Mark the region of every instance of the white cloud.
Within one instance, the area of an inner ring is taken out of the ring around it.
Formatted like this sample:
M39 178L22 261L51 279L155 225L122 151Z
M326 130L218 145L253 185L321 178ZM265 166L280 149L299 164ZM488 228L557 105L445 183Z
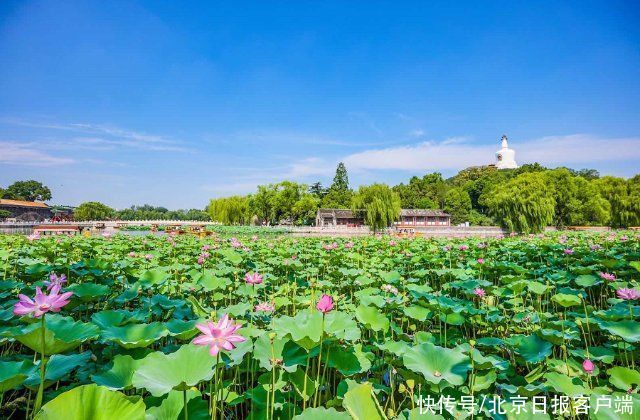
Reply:
M433 170L462 169L470 166L494 163L494 154L500 145L474 144L470 143L464 138L453 138L440 142L423 142L413 145L368 150L346 156L343 160L349 169L376 170L386 169L403 170ZM516 159L520 164L536 162L546 165L590 164L600 162L627 162L637 160L640 164L640 137L616 138L602 138L590 135L575 134L564 136L552 136L520 142L510 140L510 146L516 150Z
M410 131L409 135L412 137L421 137L425 135L425 131L421 129L417 129Z
M49 166L69 164L74 163L73 159L53 156L46 153L40 150L13 142L0 142L0 163L5 164L31 166Z
M575 134L563 136L550 136L525 142L520 146L516 143L510 142L510 146L516 150L516 156L522 163L535 162L551 165L574 164L586 164L602 162L631 162L635 161L640 165L640 137L603 138L586 134Z

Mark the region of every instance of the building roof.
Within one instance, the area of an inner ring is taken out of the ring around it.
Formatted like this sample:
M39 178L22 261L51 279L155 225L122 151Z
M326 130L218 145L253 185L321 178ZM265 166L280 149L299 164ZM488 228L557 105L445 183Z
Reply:
M438 209L401 209L401 216L413 217L414 216L447 217L451 215L443 211Z
M450 215L441 210L437 209L401 209L401 216L405 216L409 217L418 216L441 217L450 217ZM330 209L320 208L318 211L318 215L321 217L334 217L334 214L337 219L354 218L358 217L352 210L346 209Z
M10 206L19 207L42 208L49 208L48 204L41 202L35 202L19 200L4 199L0 199L0 206Z
M353 214L355 213L349 209L330 209L320 208L318 211L318 215L322 217L334 217L334 214L337 219L354 218L358 218L358 216Z

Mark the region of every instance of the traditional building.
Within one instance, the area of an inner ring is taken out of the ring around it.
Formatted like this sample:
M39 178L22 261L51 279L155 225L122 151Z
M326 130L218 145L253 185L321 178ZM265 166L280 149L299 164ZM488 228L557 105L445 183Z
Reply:
M405 228L426 227L431 226L450 226L450 215L441 210L425 209L401 209L400 220L394 223L395 226L400 229Z
M496 152L496 162L495 167L498 169L514 169L519 168L515 160L515 150L508 148L507 136L503 134L502 139L502 148Z
M41 221L50 218L52 215L50 208L46 203L25 201L21 200L0 199L0 210L5 210L12 214L10 217L22 221Z
M361 216L348 209L326 209L320 208L317 213L316 220L316 226L321 227L331 227L336 226L355 227L364 226L364 218Z
M395 222L394 226L398 228L409 228L435 226L450 226L450 215L440 210L410 209L402 209L399 221ZM316 218L316 226L321 227L333 227L337 226L354 227L364 226L364 218L356 213L348 209L321 209L318 210Z

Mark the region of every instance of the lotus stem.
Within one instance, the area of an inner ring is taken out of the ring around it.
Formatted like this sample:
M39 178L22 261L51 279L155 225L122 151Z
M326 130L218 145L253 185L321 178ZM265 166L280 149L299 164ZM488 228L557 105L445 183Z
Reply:
M318 362L316 378L316 388L314 398L314 407L317 407L318 395L320 392L320 377L321 361L323 345L325 317L325 315L323 312L322 317L320 345L318 358Z
M46 347L45 342L46 336L45 332L46 328L45 319L45 314L43 314L41 318L41 361L40 366L40 382L37 394L33 411L34 416L38 413L41 407L43 398L44 389L44 385L46 370L45 349Z

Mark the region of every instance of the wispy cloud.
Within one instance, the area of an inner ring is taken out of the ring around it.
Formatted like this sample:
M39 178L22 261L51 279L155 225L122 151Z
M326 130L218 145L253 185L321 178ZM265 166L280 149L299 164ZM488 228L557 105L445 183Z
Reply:
M208 135L204 137L206 141L212 143L254 144L263 146L284 145L295 145L302 144L324 146L365 147L369 147L391 145L401 143L400 141L384 141L354 140L335 138L328 136L292 131L272 129L256 129L252 130L244 130L228 135Z
M370 130L374 132L378 135L382 135L383 131L379 128L375 120L366 113L362 112L351 112L347 114L350 116L350 117L360 121Z
M70 158L60 157L53 156L35 148L14 142L4 142L0 141L0 163L11 165L36 166L50 166L70 164L74 162L74 160Z
M170 151L179 152L188 150L176 141L163 136L145 133L108 125L81 123L54 123L33 121L11 118L1 118L0 123L4 124L21 126L39 129L60 131L72 133L74 137L57 138L53 141L42 141L40 146L51 148L79 148L95 150L106 150L121 147L126 147L149 151Z

